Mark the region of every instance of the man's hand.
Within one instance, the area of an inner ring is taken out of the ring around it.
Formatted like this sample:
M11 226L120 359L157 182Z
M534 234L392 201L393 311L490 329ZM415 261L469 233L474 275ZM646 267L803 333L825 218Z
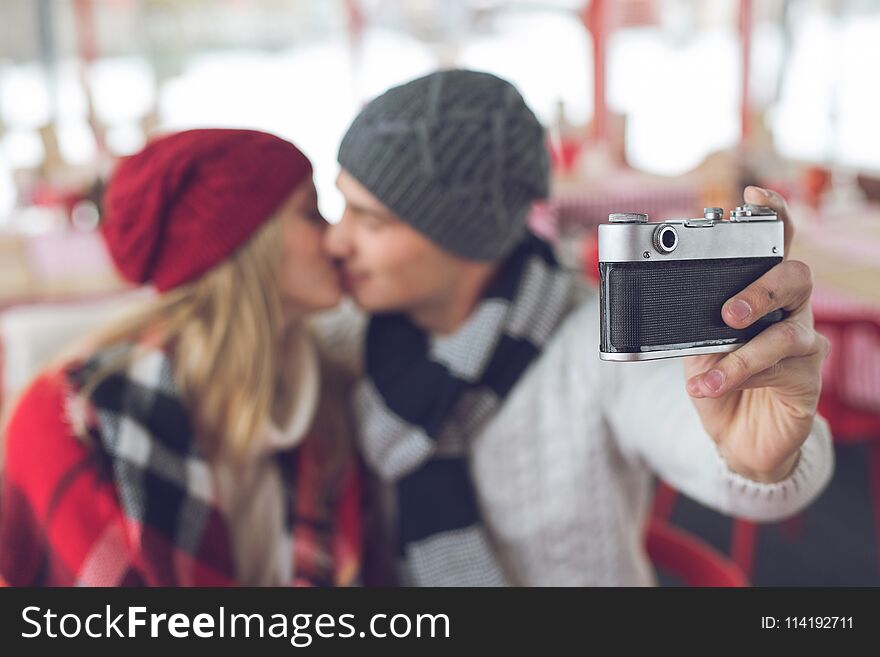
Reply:
M746 328L766 314L781 308L791 312L787 318L769 327L732 353L690 357L684 360L687 387L703 424L730 468L744 476L757 481L774 482L785 478L795 467L800 449L812 427L821 388L821 367L828 350L828 340L815 331L810 304L812 277L809 267L802 262L785 260L724 304L722 314L725 323L734 328ZM793 232L786 203L778 193L747 186L744 196L745 203L770 206L784 223L786 256Z

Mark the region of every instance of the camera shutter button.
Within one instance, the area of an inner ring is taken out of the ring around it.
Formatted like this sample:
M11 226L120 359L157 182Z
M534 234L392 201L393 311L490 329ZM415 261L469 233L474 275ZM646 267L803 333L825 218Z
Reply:
M641 213L613 213L609 215L609 222L614 223L648 223L648 215Z

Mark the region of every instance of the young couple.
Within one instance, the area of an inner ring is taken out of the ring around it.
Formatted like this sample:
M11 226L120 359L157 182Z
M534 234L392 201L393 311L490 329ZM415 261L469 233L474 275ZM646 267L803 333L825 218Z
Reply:
M655 473L705 506L754 520L777 520L801 510L815 498L831 477L833 459L828 428L816 412L826 341L812 328L810 271L804 264L787 260L724 304L723 321L742 329L777 307L791 314L730 354L636 364L599 362L597 300L559 267L549 246L527 230L526 219L531 203L548 195L549 172L542 128L514 86L490 74L451 69L390 89L363 108L340 143L338 186L347 204L339 222L329 226L319 212L310 163L294 145L264 133L240 130L195 130L164 136L120 164L108 187L102 232L115 264L126 278L160 293L134 315L101 330L39 376L19 401L7 428L0 529L0 576L13 585L349 585L363 583L419 585L649 585L656 582L642 543ZM744 201L772 206L792 233L784 201L773 192L747 187Z

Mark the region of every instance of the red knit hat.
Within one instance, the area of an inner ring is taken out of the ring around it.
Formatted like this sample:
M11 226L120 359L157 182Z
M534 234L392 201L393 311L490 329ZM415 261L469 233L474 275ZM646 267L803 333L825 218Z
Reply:
M291 143L269 134L251 130L201 129L175 133L152 142L140 152L122 161L111 178L105 198L102 233L116 267L127 280L138 284L152 283L161 293L187 282L223 261L248 239L255 231L312 172L310 161Z

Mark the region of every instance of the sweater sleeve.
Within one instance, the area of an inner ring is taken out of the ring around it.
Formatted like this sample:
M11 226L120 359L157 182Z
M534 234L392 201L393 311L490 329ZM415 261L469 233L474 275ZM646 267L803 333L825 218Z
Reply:
M810 434L801 448L795 470L784 480L771 484L755 482L732 471L721 457L714 442L703 427L697 411L686 392L683 365L677 360L661 360L638 363L600 363L605 397L603 406L609 423L624 453L641 461L669 484L696 500L721 512L756 521L776 521L795 514L810 504L829 482L833 469L833 451L827 423L817 415Z

